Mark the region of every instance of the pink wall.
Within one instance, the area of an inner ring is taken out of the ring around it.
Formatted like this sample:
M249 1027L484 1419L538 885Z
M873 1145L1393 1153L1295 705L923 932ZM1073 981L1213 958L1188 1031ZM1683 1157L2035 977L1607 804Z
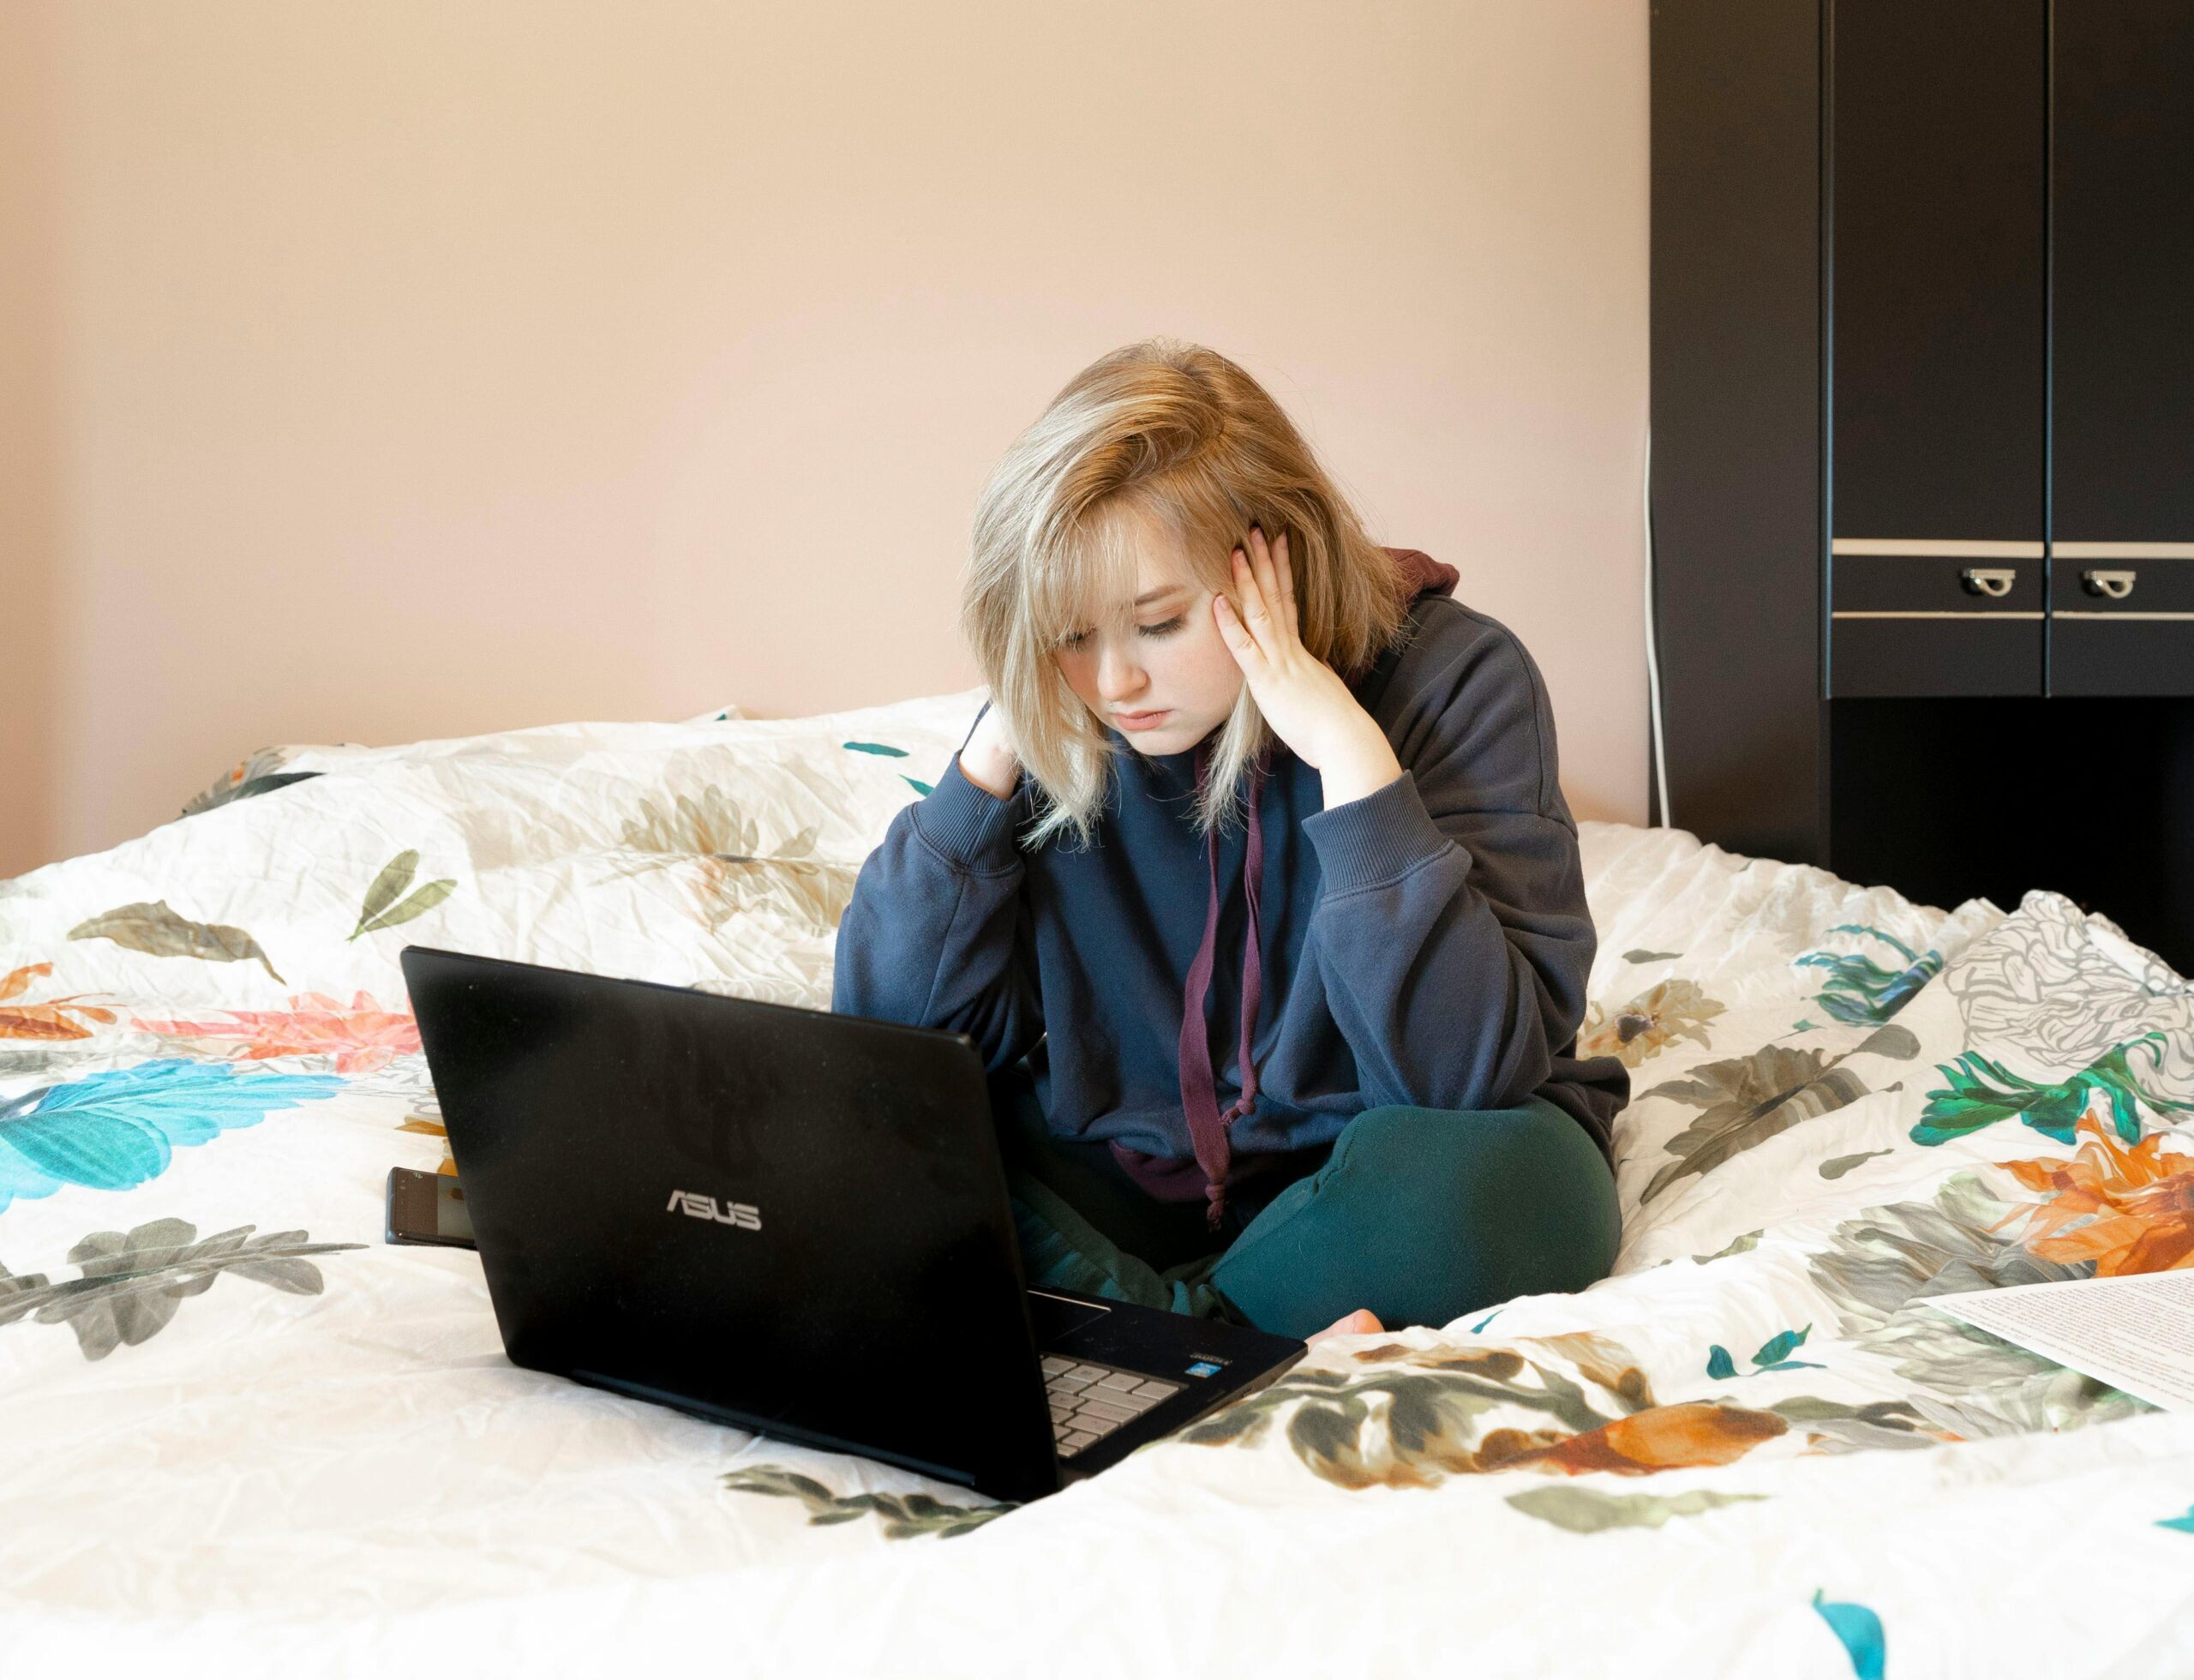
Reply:
M1257 373L1303 424L1382 537L1459 564L1463 597L1512 624L1546 669L1562 729L1566 785L1580 814L1640 818L1646 789L1639 485L1646 397L1646 9L1642 0L1012 3L760 5L706 0L381 0L369 7L270 0L15 0L0 39L0 189L13 238L0 343L6 645L0 876L140 833L255 746L282 741L395 741L583 717L682 717L727 702L782 716L963 687L976 680L952 627L956 577L974 498L992 460L1068 375L1115 343L1161 330L1212 344Z

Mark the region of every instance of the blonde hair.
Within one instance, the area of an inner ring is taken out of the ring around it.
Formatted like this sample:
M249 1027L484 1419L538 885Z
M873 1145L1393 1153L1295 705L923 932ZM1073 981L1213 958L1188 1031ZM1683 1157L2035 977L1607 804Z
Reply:
M1293 425L1258 381L1223 355L1162 336L1116 349L1076 375L1004 453L979 498L962 604L962 628L1036 791L1041 814L1023 843L1034 847L1069 826L1087 846L1110 790L1116 744L1069 686L1054 657L1060 639L1100 620L1124 621L1138 585L1136 535L1153 523L1177 537L1200 586L1235 597L1229 557L1255 524L1271 539L1286 533L1304 646L1348 680L1359 676L1405 632L1409 593L1394 559L1372 540ZM1216 738L1194 819L1200 833L1234 821L1247 768L1274 740L1246 684Z

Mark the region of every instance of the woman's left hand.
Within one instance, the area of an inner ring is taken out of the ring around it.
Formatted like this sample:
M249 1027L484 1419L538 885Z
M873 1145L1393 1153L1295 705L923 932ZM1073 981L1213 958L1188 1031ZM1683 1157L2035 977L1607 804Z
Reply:
M1237 548L1232 557L1233 578L1244 605L1238 615L1225 594L1214 595L1214 613L1220 634L1238 663L1265 721L1298 758L1322 772L1328 807L1382 788L1402 772L1384 733L1330 665L1310 653L1302 644L1286 532L1268 543L1262 529L1252 527L1247 549Z

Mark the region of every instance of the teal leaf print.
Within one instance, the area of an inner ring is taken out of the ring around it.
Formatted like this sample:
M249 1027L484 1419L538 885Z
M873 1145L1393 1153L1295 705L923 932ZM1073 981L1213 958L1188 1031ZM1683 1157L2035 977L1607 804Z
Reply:
M105 939L128 949L158 957L184 957L212 962L258 961L278 983L287 984L273 968L266 952L245 930L225 925L198 922L180 915L163 900L123 905L78 924L67 936L70 939Z
M421 856L416 849L399 853L379 873L366 892L357 923L346 942L368 933L411 921L442 903L457 886L455 879L441 879L429 882L408 897L402 897L415 876Z
M1811 1328L1809 1324L1799 1329L1783 1331L1762 1346L1753 1357L1755 1365L1764 1368L1775 1368L1806 1341Z
M1825 1600L1822 1590L1817 1589L1811 1603L1843 1646L1851 1662L1855 1680L1883 1680L1885 1659L1885 1641L1883 1626L1878 1614L1862 1605Z
M1829 975L1814 1000L1837 1021L1852 1025L1879 1024L1896 1014L1943 966L1943 957L1933 949L1921 955L1880 929L1858 925L1840 925L1829 931L1869 938L1891 948L1905 963L1902 969L1884 968L1864 955L1816 951L1795 957L1795 965L1823 969Z
M0 1212L17 1198L45 1197L68 1184L105 1191L125 1191L165 1173L175 1148L200 1145L229 1130L255 1125L273 1111L335 1095L348 1083L338 1076L240 1072L231 1064L170 1058L97 1071L71 1083L39 1088L12 1100L0 1100Z
M1549 1487L1507 1496L1506 1503L1520 1512L1576 1533L1596 1533L1616 1527L1659 1527L1671 1517L1692 1515L1729 1504L1765 1500L1769 1496L1759 1494L1725 1494L1698 1488L1672 1496L1610 1494L1584 1487Z
M1819 1363L1793 1359L1789 1356L1805 1342L1811 1329L1810 1323L1801 1329L1783 1331L1765 1342L1752 1358L1754 1376L1763 1371L1804 1368L1824 1369ZM1718 1381L1731 1380L1741 1376L1729 1353L1719 1344L1711 1345L1706 1370L1709 1378Z
M2137 1143L2143 1132L2136 1103L2143 1100L2161 1113L2194 1113L2194 1104L2179 1103L2146 1090L2131 1069L2130 1055L2143 1049L2152 1066L2161 1065L2163 1033L2153 1030L2113 1047L2089 1067L2057 1083L2029 1081L1974 1051L1938 1068L1950 1083L1927 1093L1927 1102L1909 1135L1918 1144L1936 1146L2013 1116L2059 1143L2071 1144L2076 1127L2096 1093L2103 1096L2121 1140Z
M927 783L902 773L901 779L904 780L920 794L926 798L933 790L933 784Z
M847 750L901 759L910 755L903 749L879 743L863 741L848 741L841 744Z
M2185 1515L2158 1520L2156 1526L2194 1535L2194 1505L2191 1505Z
M225 1273L293 1294L319 1294L325 1287L321 1272L307 1256L362 1248L357 1243L312 1244L302 1229L253 1237L254 1226L246 1225L196 1241L196 1227L181 1219L165 1218L138 1226L127 1233L99 1232L88 1234L69 1252L81 1274L78 1279L49 1285L43 1276L20 1281L34 1287L0 1296L0 1324L35 1311L37 1323L69 1323L87 1359L101 1360L120 1346L137 1346L159 1333L172 1319L184 1298L202 1293Z

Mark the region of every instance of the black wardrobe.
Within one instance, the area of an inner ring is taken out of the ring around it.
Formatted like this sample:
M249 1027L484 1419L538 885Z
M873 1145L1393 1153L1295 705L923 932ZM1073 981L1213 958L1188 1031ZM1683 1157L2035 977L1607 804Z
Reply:
M2011 909L2028 887L2051 887L2109 915L2183 969L2194 969L2194 0L1655 0L1651 28L1652 507L1669 815L1732 850L1811 862L1946 907L1980 893Z

